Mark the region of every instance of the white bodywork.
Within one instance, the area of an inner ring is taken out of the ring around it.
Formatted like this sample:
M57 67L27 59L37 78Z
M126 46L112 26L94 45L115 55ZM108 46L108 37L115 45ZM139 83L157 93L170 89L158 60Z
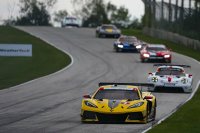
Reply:
M179 66L162 66L158 67L156 72L152 73L149 73L148 79L148 83L152 83L156 86L154 87L149 88L149 91L155 91L156 88L162 88L163 86L163 89L168 88L172 88L170 89L177 88L182 88L184 92L188 92L186 93L192 92L192 83L193 79L192 75L188 74L186 74L184 68Z
M61 25L61 27L66 27L70 28L75 27L80 27L80 25L79 20L75 17L66 17L62 20Z

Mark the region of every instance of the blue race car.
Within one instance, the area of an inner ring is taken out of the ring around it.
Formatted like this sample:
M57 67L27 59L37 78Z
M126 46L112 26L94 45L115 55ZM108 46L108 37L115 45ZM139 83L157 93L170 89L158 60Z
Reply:
M137 52L141 50L142 46L142 45L138 39L136 37L132 36L124 36L124 35L120 37L117 39L118 40L114 42L114 49L116 52L129 51L133 51Z

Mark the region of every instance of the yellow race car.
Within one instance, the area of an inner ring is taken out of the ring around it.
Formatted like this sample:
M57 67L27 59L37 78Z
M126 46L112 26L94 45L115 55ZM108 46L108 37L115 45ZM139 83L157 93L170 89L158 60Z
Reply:
M92 96L88 95L83 96L81 111L81 121L84 122L117 122L138 123L146 123L149 121L155 120L156 114L156 97L149 92L142 92L141 89L142 86L150 87L154 86L153 84L141 83L99 83L99 87L98 89Z

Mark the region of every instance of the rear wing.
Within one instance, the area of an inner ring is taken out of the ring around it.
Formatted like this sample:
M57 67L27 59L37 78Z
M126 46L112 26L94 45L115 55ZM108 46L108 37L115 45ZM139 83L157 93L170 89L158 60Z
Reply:
M136 86L140 86L143 87L141 86L146 87L154 87L154 84L148 83L121 83L107 82L100 82L99 84L99 88L101 86L111 85L115 86L122 85L129 85Z
M155 64L152 66L177 66L186 68L190 68L192 67L188 65L184 65L172 64Z

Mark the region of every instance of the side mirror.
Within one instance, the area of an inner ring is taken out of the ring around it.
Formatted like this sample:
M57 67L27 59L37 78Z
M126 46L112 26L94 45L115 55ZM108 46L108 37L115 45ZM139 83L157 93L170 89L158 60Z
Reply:
M89 95L84 95L83 98L90 99L92 97Z
M145 96L144 99L149 100L154 98L151 96Z

